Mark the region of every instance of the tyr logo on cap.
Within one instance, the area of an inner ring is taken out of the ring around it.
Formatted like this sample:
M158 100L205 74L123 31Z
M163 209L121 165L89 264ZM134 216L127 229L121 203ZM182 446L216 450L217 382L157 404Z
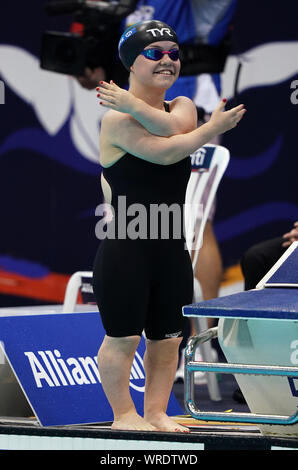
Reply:
M165 32L166 33L171 36L173 36L169 28L164 28L164 27L160 29L159 28L155 28L146 30L146 32L151 32L151 34L155 37L159 36L157 35L163 36Z

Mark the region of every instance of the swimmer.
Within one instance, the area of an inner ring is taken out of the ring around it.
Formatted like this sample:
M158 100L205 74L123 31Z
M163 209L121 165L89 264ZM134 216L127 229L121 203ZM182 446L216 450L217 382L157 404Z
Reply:
M193 302L193 270L183 233L177 239L173 222L169 221L168 238L150 237L152 222L148 216L147 235L138 238L122 237L116 233L114 238L105 238L100 244L95 258L93 270L93 287L106 335L98 352L98 365L103 388L114 414L112 429L173 432L189 432L188 428L177 424L166 412L176 372L179 346L183 336L186 320L182 314L182 306ZM122 62L130 73L129 90L123 90L112 81L100 83L98 89L99 99L102 106L109 108L102 121L100 140L100 163L102 167L102 184L105 198L115 209L114 219L119 222L121 215L116 208L120 196L125 196L127 208L139 203L149 211L153 204L165 204L168 208L175 204L182 209L187 185L191 170L190 154L217 136L235 127L244 115L245 111L243 104L225 112L225 100L221 101L207 123L197 129L197 111L192 101L185 97L178 97L170 102L165 102L165 93L177 79L180 71L179 44L176 32L168 25L155 19L134 24L124 32L119 41L119 55ZM146 338L146 351L144 357L145 375L144 416L138 415L129 391L129 377L134 356L143 332Z

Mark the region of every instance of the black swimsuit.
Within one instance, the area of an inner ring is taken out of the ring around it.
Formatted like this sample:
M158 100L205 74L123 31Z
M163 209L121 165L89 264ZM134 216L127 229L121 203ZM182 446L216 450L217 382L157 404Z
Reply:
M186 319L182 316L182 306L192 302L193 294L193 273L190 257L185 245L183 230L183 209L186 189L191 170L190 158L186 158L174 164L168 165L155 164L127 153L111 166L103 169L103 174L112 189L112 206L115 212L113 226L116 230L111 232L112 236L101 241L94 263L93 276L93 287L103 324L108 336L117 337L141 335L144 329L147 339L157 340L182 336ZM150 216L150 210L154 208L152 215L157 207L163 210L157 226L155 217ZM119 204L121 198L122 211ZM176 216L172 215L171 207ZM179 222L181 230L179 237Z

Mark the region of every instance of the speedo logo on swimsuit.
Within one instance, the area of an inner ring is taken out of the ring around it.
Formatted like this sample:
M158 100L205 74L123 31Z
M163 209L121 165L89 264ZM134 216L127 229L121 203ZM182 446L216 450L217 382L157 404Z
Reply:
M179 337L182 333L182 331L179 331L175 333L166 334L165 337L166 338L175 338Z
M170 30L169 28L160 28L162 29L156 28L152 28L145 31L151 33L153 37L164 36L164 34L166 34L172 37L173 37L173 35Z
M101 383L101 381L97 365L97 357L92 357L88 356L82 357L73 357L63 358L59 350L56 349L52 350L48 350L35 352L31 351L24 352L24 355L27 357L37 388L49 387L74 386L78 386L91 385ZM131 370L130 379L130 386L134 389L140 392L144 392L145 380L145 375L142 357L136 352Z

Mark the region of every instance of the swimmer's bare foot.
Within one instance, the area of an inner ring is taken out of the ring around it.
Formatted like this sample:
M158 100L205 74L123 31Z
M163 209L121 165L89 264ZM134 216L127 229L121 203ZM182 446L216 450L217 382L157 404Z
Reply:
M158 431L158 430L154 425L149 423L143 418L136 413L135 412L131 412L123 415L114 421L111 427L111 429L122 430L127 430L148 431Z
M158 431L169 432L177 432L190 433L190 429L186 427L176 423L176 422L164 413L160 413L158 414L152 415L150 416L146 416L146 420L156 427Z

